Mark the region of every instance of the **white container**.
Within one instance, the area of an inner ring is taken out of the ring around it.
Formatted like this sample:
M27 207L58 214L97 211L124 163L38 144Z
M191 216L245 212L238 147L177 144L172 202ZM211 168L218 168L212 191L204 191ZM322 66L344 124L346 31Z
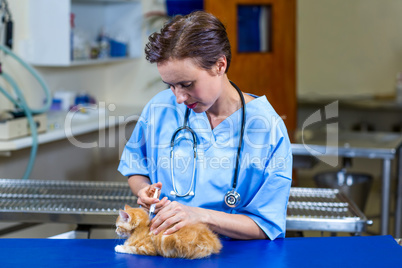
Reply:
M57 99L61 101L61 110L65 111L69 111L72 106L73 106L75 101L76 93L69 91L56 91L54 94L54 99Z

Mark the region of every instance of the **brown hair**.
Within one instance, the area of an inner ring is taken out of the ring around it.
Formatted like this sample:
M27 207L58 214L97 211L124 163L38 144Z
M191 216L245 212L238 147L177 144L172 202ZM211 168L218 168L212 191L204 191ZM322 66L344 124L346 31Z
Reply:
M214 15L201 11L197 11L185 16L177 15L170 21L166 23L159 33L155 32L149 36L149 41L145 48L146 59L152 63L160 63L172 59L179 59L191 58L203 69L210 70L220 57L225 56L227 61L226 73L229 69L231 58L231 49L225 26Z

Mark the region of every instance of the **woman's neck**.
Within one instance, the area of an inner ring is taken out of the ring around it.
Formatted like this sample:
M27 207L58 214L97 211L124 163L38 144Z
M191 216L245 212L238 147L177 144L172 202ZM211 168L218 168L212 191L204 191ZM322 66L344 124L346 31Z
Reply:
M216 101L213 106L210 107L206 112L208 118L210 122L212 129L218 125L228 117L242 107L242 104L238 93L236 89L234 88L225 74L223 78L222 85L222 93Z

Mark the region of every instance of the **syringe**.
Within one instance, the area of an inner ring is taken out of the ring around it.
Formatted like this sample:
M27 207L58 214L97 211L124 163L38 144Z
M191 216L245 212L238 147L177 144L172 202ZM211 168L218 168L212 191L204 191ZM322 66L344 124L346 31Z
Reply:
M149 211L149 217L151 220L151 215L153 218L153 212L154 214L156 204L155 203L151 205ZM153 198L158 198L158 191L161 190L157 187L155 187L155 190Z

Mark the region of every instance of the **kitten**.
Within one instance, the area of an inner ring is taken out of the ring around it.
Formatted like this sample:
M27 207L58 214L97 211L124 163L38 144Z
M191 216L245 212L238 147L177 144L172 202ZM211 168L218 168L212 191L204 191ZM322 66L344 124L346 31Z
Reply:
M121 238L128 238L123 245L118 245L114 248L116 252L125 253L145 255L159 255L171 258L182 258L195 259L207 257L214 253L219 253L222 246L217 235L212 232L206 224L196 224L183 227L178 231L169 235L163 235L163 231L155 236L150 230L150 220L146 211L140 208L133 208L127 205L124 210L120 210L119 216L116 223L116 232Z

